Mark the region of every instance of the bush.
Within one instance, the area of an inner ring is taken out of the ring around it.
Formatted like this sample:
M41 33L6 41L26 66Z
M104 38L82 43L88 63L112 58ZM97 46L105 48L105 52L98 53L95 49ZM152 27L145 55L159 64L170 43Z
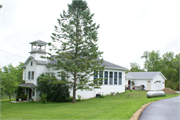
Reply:
M121 93L117 92L116 91L116 95L119 95Z
M70 102L72 102L73 98L73 97L70 96L67 101Z
M78 97L78 101L81 101L81 95L77 95Z
M42 94L41 99L41 103L47 103L47 99L45 98L47 98L47 94Z
M56 102L64 102L68 101L69 95L69 87L60 81L55 81L57 82L51 82L49 85L48 100Z
M69 96L69 88L64 82L60 81L59 82L55 76L51 76L43 74L42 74L38 77L37 81L38 85L37 87L37 91L41 92L40 93L41 98L42 96L42 94L47 94L47 101L62 102L70 101L68 100Z
M21 95L21 100L27 100L27 95Z
M100 98L105 98L106 96L105 95L101 95Z
M21 100L24 95L23 88L18 86L15 90L16 96L17 101L19 98L21 98Z

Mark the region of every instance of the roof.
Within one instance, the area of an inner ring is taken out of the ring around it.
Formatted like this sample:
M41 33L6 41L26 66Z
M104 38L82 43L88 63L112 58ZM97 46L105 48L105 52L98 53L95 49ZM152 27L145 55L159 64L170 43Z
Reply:
M126 75L126 80L131 79L152 79L159 74L165 79L166 79L162 73L158 71L159 72L128 72Z
M105 66L105 68L113 68L117 69L128 70L127 68L114 64L107 61L103 60L103 64L102 62L101 66Z
M25 84L20 84L17 86L24 87L30 87L28 88L36 87L36 85L32 83L23 83Z
M25 62L23 66L21 66L22 68L27 66L26 65L30 60L34 60L32 61L35 62L35 63L40 65L44 65L48 64L48 61L42 60L35 60L31 55Z
M37 64L43 65L47 65L48 63L56 65L54 64L57 64L57 59L51 60L46 60L48 61L42 60L36 60L31 56L25 61L25 65L20 67L26 67L26 65L30 60L34 60L32 61L35 62ZM127 68L114 64L107 61L103 60L103 64L102 62L101 66L105 66L105 68L122 69L120 70L129 70Z
M39 43L45 45L48 43L41 40L37 40L29 43L30 44L34 44Z

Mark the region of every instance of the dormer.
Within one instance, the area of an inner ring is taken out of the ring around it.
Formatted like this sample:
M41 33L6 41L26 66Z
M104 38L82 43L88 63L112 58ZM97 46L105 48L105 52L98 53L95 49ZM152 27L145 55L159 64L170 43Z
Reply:
M44 60L46 59L42 59L41 56L46 56L46 47L47 43L41 40L38 40L28 43L31 44L31 49L30 56L31 56L36 60Z

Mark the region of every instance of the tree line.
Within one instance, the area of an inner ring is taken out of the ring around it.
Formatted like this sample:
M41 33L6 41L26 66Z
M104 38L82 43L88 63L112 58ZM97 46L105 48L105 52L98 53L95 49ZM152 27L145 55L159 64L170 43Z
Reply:
M129 72L145 72L145 71L149 72L154 71L159 71L168 79L165 82L165 87L166 87L170 88L174 90L179 90L179 82L180 58L180 54L175 55L174 52L167 52L160 56L159 50L157 51L151 50L153 51L145 51L141 57L142 59L146 59L145 60L143 69L141 69L139 64L135 62L134 63L130 63L130 70L126 71L126 73Z

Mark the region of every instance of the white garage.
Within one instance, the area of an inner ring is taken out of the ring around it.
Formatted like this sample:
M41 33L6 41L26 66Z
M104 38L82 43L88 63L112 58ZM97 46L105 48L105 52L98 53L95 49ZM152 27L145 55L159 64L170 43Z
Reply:
M160 72L128 72L125 77L126 77L125 80L126 87L129 87L127 88L132 89L133 87L132 83L134 82L134 86L139 86L144 85L144 89L147 90L161 90L165 88L165 81L166 79L164 75Z

